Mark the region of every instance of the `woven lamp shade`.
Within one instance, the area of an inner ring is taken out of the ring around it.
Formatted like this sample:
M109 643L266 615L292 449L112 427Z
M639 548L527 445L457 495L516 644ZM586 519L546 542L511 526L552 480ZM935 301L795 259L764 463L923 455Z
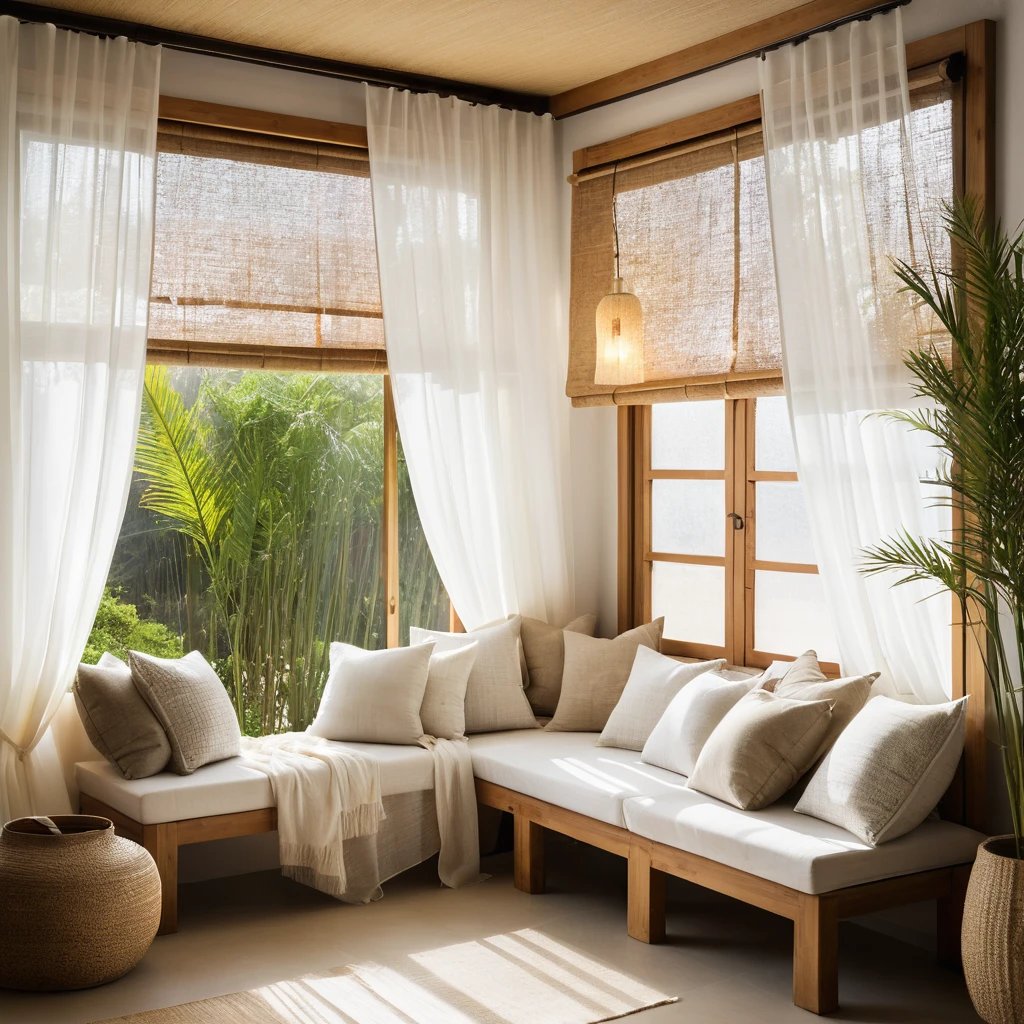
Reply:
M612 291L600 300L596 313L596 326L597 348L594 383L600 385L624 385L642 383L644 379L643 323L641 303L635 295L624 291L622 278L615 277Z

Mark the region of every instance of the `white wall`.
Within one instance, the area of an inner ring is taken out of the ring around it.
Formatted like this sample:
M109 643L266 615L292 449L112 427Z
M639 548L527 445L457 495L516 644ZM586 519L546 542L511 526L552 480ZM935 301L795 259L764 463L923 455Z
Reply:
M183 52L165 48L162 55L160 93L166 95L292 115L359 124L366 124L363 84L318 75L278 69L232 60Z
M577 605L579 612L594 610L599 613L599 632L613 636L617 626L616 461L616 410L606 408L571 411L571 440L574 469L573 494L576 533ZM1024 123L1014 103L1024 101L1024 0L916 0L903 9L905 38L910 41L986 17L998 21L997 88L997 181L999 214L1012 226L1024 219ZM755 58L559 121L563 176L572 173L572 151L685 116L692 115L758 92L757 62ZM571 185L563 186L564 260L568 278Z

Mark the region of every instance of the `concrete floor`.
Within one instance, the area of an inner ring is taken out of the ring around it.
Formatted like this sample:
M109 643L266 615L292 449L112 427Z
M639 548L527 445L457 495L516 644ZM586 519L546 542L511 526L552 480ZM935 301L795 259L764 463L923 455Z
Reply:
M157 939L142 963L127 978L100 988L73 993L36 995L0 991L0 1020L5 1024L51 1022L78 1024L251 988L351 963L395 962L407 954L531 927L680 1000L627 1018L640 1024L706 1024L808 1022L815 1018L791 1004L791 923L677 880L669 880L669 942L651 947L628 938L625 929L625 861L568 841L549 842L549 893L531 897L513 889L509 854L488 858L483 866L493 877L479 885L456 891L439 889L434 860L386 884L384 900L365 907L346 906L269 871L181 886L180 932ZM840 1012L831 1019L872 1024L939 1024L977 1021L961 976L939 968L927 951L851 922L841 930Z

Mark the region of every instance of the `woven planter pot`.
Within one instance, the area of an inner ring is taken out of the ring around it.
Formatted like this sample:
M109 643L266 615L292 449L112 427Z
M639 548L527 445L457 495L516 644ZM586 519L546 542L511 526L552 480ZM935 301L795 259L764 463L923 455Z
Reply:
M161 884L154 860L143 847L115 835L110 819L84 815L61 815L51 819L23 818L6 823L0 836L0 987L30 990L59 990L91 987L117 979L132 969L146 952L156 934L160 918ZM46 823L51 821L60 832L54 835Z
M1020 1024L1024 1019L1024 860L1017 859L1012 835L992 838L980 846L967 889L962 936L962 955L968 989L977 1012L989 1024Z

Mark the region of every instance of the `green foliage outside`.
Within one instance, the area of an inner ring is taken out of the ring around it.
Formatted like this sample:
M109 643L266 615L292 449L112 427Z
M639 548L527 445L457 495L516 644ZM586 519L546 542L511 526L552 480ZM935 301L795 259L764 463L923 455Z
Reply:
M221 676L233 700L241 727L250 735L304 729L314 717L328 670L329 643L338 640L371 649L385 645L384 599L380 557L383 486L383 398L381 378L368 375L206 371L147 368L132 495L110 577L139 607L139 613L182 635L185 650L200 649ZM447 601L419 526L405 473L400 473L400 561L403 623L431 625L447 621Z
M171 658L181 657L183 653L181 637L173 632L161 622L152 620L141 620L135 605L124 603L107 587L104 592L82 659L85 663L96 664L104 652L109 652L126 661L128 650L134 650L160 657Z

